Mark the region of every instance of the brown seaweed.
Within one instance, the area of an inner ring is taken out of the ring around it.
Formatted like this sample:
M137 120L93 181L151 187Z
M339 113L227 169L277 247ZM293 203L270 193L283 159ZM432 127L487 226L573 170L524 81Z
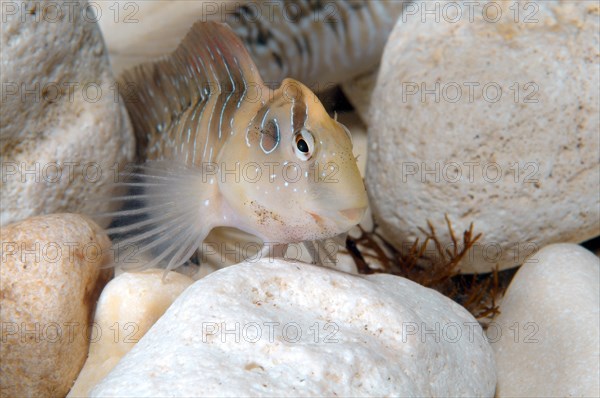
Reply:
M482 233L475 233L473 223L462 233L462 240L458 239L448 215L445 215L446 226L452 243L450 247L445 248L439 239L434 225L428 220L427 229L419 228L422 238L418 238L404 251L399 250L388 242L377 230L376 226L369 232L359 226L360 234L356 239L348 235L346 242L346 248L361 274L387 273L407 278L426 287L434 289L452 299L467 309L485 328L487 320L499 313L497 300L504 292L514 272L513 270L499 272L497 268L492 272L484 274L463 275L459 273L459 265L469 251L482 237ZM435 248L435 254L428 250L431 242Z

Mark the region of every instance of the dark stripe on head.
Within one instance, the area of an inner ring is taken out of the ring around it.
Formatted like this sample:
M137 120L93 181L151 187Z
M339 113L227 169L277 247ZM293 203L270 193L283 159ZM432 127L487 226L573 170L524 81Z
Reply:
M292 98L291 116L292 126L292 131L297 131L303 127L304 127L308 114L307 110L307 106L304 100L304 96L300 94L299 98Z
M267 154L271 153L278 145L280 141L280 131L278 123L276 119L272 119L263 124L261 131L261 136L260 145L262 150Z

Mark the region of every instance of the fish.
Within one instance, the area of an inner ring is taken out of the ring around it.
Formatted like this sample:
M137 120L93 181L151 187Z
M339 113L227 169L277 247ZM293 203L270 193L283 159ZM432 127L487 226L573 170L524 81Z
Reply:
M316 242L342 234L361 221L368 204L366 190L354 157L350 130L329 115L315 94L299 81L286 78L277 89L265 86L254 62L241 41L225 23L198 21L173 53L155 62L142 64L124 73L119 80L119 89L125 100L136 137L139 164L131 168L117 184L128 191L110 199L124 204L120 210L103 214L116 220L107 231L114 240L115 253L127 252L126 258L145 256L143 268L162 266L169 270L182 266L199 249L210 231L217 227L233 227L258 237L271 252L281 254L289 243Z
M289 77L299 80L315 91L322 91L377 68L387 39L402 13L409 8L410 0L332 0L324 1L302 0L271 0L255 2L241 3L231 9L224 5L222 8L225 13L222 17L241 39L245 46L254 57L264 79L268 82L281 82L284 78ZM220 13L214 13L220 17Z

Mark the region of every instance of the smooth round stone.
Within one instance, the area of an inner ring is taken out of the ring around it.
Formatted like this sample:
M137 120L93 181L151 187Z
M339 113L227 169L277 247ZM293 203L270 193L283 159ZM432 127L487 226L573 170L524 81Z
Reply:
M432 222L444 247L453 245L443 216L448 215L455 232L462 234L473 222L475 232L484 235L460 266L463 273L489 272L497 266L500 270L518 266L533 252L552 242L582 242L600 234L600 197L597 192L600 173L598 129L600 122L600 56L600 14L597 3L583 1L487 2L440 2L415 2L413 11L403 13L386 46L371 104L369 122L369 154L365 181L375 219L386 238L400 250L409 248L417 237L424 239L418 227L427 228L428 219ZM423 14L425 6L439 14Z
M94 322L102 332L96 341L91 342L87 360L68 396L69 397L87 397L90 391L118 362L126 353L130 351L142 337L162 315L173 302L187 287L193 283L192 279L184 275L174 272L165 273L165 269L150 269L138 272L126 272L119 275L109 282L102 292L97 305Z
M545 247L525 262L513 279L500 305L500 315L495 318L487 334L494 350L498 372L497 397L540 397L544 396L581 397L600 397L600 315L600 258L580 246L572 244L554 244Z
M243 263L220 270L196 282L185 291L139 342L91 392L94 397L127 396L475 396L493 397L496 382L494 361L490 346L474 318L463 308L443 295L402 278L390 275L357 276L317 266L280 260Z
M109 186L118 179L118 173L134 157L135 139L123 100L119 97L102 36L93 16L86 14L94 8L94 3L62 1L47 2L2 2L0 32L0 66L2 78L2 105L0 109L0 149L2 154L0 194L2 205L0 213L0 225L4 225L37 215L61 212L92 214L109 210L115 202L100 199L110 196L112 190Z
M71 387L85 360L90 339L97 330L90 326L96 301L103 287L112 275L112 268L103 268L110 260L110 241L104 232L89 219L75 214L56 214L31 218L1 228L2 247L0 273L0 317L2 328L0 391L1 397L65 396Z

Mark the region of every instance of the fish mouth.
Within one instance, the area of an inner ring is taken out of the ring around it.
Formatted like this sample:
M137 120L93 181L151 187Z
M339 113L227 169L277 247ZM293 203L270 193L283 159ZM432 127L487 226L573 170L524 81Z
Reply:
M324 220L323 217L322 217L315 213L310 211L307 211L307 212L314 220L318 225L322 224Z
M353 225L355 225L359 223L362 219L366 211L366 206L361 207L352 208L341 210L338 213L346 220Z
M353 226L359 223L362 219L366 211L367 206L361 206L363 207L350 208L338 211L334 214L323 216L310 211L306 211L315 221L319 225L323 224L325 220L327 220L334 223L334 224L346 226Z

